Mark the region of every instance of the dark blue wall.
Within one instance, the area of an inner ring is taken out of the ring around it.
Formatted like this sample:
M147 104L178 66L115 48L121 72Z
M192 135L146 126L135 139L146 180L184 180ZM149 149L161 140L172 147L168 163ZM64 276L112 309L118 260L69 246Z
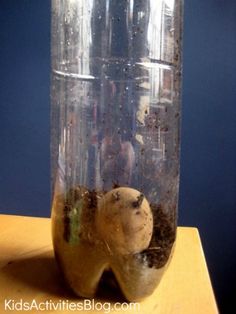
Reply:
M236 279L236 253L235 249L236 231L236 0L185 0L184 49L184 81L183 96L181 186L180 201L180 216L179 223L184 225L195 226L199 228L210 273L219 305L225 310L221 313L235 313L235 288L234 284Z
M185 0L184 47L184 79L183 98L181 183L179 224L198 227L200 232L218 303L223 313L233 313L233 284L236 278L235 272L236 206L236 40L236 0ZM0 119L0 213L41 216L50 216L49 131L49 103L50 37L50 0L0 0L0 7Z
M40 216L49 215L50 200L49 193L50 188L49 171L49 120L50 104L49 99L50 43L50 1L30 0L0 0L0 149L0 212Z

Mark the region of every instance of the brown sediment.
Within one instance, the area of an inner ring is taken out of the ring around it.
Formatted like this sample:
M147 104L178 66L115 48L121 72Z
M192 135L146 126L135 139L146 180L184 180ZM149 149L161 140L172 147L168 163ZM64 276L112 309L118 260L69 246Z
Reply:
M63 210L64 218L63 216L64 230L63 237L66 242L70 242L69 241L72 235L71 232L71 224L74 217L76 216L72 214L72 210L76 209L77 204L81 201L83 202L83 207L81 220L80 227L81 230L85 231L86 227L88 232L92 230L89 230L93 227L95 210L96 210L97 206L98 199L102 197L105 192L102 193L94 190L90 191L84 187L80 186L76 186L75 188L71 188L67 193L65 199L64 212ZM83 239L85 232L81 232L80 233L78 229L78 236Z
M110 192L110 199L106 199L109 195L105 191L89 190L81 186L75 186L65 193L58 196L60 206L54 206L53 225L53 237L55 256L67 284L77 295L88 298L94 296L96 292L103 273L110 272L114 274L113 278L120 288L126 299L130 301L137 301L151 294L161 279L170 259L172 248L175 238L175 213L170 210L176 211L170 200L163 200L159 205L149 204L143 194L136 190L126 195L122 189L129 190L129 188L122 188ZM135 224L139 219L145 218L143 224L146 231L144 236L140 233L136 234L131 230L130 236L124 242L122 236L126 233L125 229L127 220ZM103 203L112 205L108 206L112 211L113 219L101 220L101 207ZM148 217L145 217L147 210L143 211L144 204L147 203L151 216L151 228L147 228ZM121 223L113 228L116 215L122 213L126 218L117 221ZM109 281L106 275L103 281ZM135 207L131 206L137 202Z
M171 216L165 213L164 212L162 205L150 204L153 213L154 225L153 233L151 241L149 247L141 253L137 254L137 258L144 263L149 267L154 268L160 268L164 266L167 262L169 258L173 244L174 244L176 236L176 230L175 225Z
M64 228L63 237L66 242L68 242L70 237L70 219L69 214L71 210L71 206L70 206L66 203L65 202L64 211L64 218L63 220L64 224Z
M153 268L157 269L163 267L167 262L169 258L173 244L174 244L176 236L176 230L175 223L173 220L173 214L165 214L162 204L150 204L153 215L153 221L154 225L152 237L148 248L141 252L134 254L135 258L140 262L149 268ZM65 199L63 224L64 222L64 230L63 237L66 242L69 242L71 235L71 224L73 217L71 212L79 201L83 199L83 212L82 219L80 222L80 231L77 235L82 239L87 240L86 234L90 234L90 240L94 241L91 236L95 230L94 229L95 215L97 208L98 199L102 197L106 192L104 190L103 192L94 190L89 191L88 189L78 186L69 190ZM135 204L133 204L137 215L139 214L138 208L144 197L142 193ZM114 200L119 197L119 195L114 195Z

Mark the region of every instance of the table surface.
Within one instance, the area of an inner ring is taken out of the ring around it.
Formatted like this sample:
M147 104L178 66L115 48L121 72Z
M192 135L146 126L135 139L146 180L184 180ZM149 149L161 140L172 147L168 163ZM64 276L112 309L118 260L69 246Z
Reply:
M54 259L51 238L51 232L50 219L7 215L0 215L0 313L4 313L14 308L10 313L19 313L20 306L32 305L32 310L26 313L39 313L38 308L45 305L46 301L58 306L58 310L48 309L45 313L69 313L75 311L67 310L69 303L73 309L73 303L80 303L80 310L75 313L108 313L110 308L113 307L113 313L117 312L120 307L115 309L115 302L122 302L114 296L103 296L91 301L84 301L75 297L65 286ZM136 305L128 307L126 303L119 312L149 314L155 313L162 314L172 313L177 314L191 313L202 314L218 313L216 304L197 228L178 227L176 245L173 257L159 285L153 295ZM61 308L64 300L64 309Z

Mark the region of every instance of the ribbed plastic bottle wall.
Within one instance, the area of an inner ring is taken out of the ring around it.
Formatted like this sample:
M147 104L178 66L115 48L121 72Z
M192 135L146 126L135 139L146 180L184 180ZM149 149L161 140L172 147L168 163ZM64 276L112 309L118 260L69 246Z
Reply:
M51 108L52 210L52 231L55 254L66 281L77 295L87 297L94 297L103 273L112 272L124 296L130 301L139 300L151 294L158 284L171 258L176 236L179 178L181 68L182 0L52 0L52 22L51 55L52 59Z

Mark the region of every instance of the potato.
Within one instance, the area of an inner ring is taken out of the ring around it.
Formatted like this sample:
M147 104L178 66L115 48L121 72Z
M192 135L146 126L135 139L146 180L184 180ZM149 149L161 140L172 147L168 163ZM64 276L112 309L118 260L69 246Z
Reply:
M123 254L121 255L138 253L146 249L149 245L152 236L153 228L153 218L151 209L147 200L142 193L134 189L125 187L121 187L112 190L105 194L99 201L97 213L95 219L95 224L98 234L104 242L111 254Z

